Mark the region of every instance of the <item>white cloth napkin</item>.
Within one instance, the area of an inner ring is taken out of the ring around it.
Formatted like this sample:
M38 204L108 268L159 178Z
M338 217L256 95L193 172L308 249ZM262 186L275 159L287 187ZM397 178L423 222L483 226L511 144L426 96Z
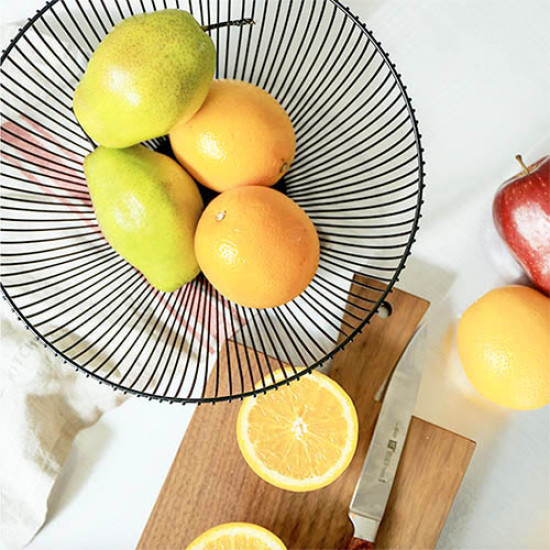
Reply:
M29 543L46 520L49 495L68 455L73 441L79 431L95 423L105 411L120 404L126 399L123 394L86 377L63 362L39 342L10 309L8 301L1 306L0 425L0 540L11 548L19 548ZM20 138L32 139L26 132L34 129L34 123L6 105L3 114L10 117L2 122L2 128L9 125L6 142L11 143L14 134ZM47 185L39 171L27 172L23 161L14 161L7 171L16 177ZM78 341L91 344L84 326L64 336L64 346ZM17 33L18 25L0 26L2 48ZM45 93L33 80L23 81L32 93L24 100L43 97ZM86 65L86 60L72 44L66 42L65 46L82 67ZM138 340L140 333L139 326L134 325L126 337L129 342ZM41 39L55 49L58 45L48 33L41 29ZM33 58L33 65L47 71L40 57L28 52ZM149 372L145 368L140 372L144 379L157 377L156 368ZM49 59L49 66L62 69L63 59ZM57 318L40 328L52 331L57 329ZM87 272L72 275L75 281L86 280ZM122 377L115 371L109 375L109 381L116 381ZM100 374L111 371L111 364L106 362ZM51 292L64 289L62 280L56 288L50 288ZM207 356L209 364L215 359L213 350ZM163 342L171 336L161 333L158 337ZM95 315L109 316L109 308ZM10 149L6 145L4 153L10 160ZM130 357L136 350L128 349L124 353ZM13 198L18 192L13 189L8 192ZM30 280L35 274L28 273L24 276ZM186 352L195 356L197 349ZM75 233L74 240L83 238ZM39 125L39 111L36 116ZM8 119L17 121L16 125Z
M124 395L85 377L53 355L52 351L43 347L10 310L8 302L2 301L0 310L1 334L0 390L0 540L9 547L18 548L29 543L45 521L49 494L67 457L76 434L81 430L95 423L105 411L120 404L126 399ZM2 48L14 34L18 25L1 27Z
M45 521L49 494L70 450L74 438L79 431L95 423L105 411L120 404L126 399L124 395L85 377L53 355L52 351L44 348L10 311L7 302L3 302L0 310L1 314L0 419L0 499L1 504L0 525L0 536L3 542L10 547L21 547L29 543Z

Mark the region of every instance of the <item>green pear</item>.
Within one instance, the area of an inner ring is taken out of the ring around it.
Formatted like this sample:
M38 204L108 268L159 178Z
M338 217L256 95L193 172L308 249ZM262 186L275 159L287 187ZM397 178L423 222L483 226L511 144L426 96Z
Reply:
M179 164L167 156L151 151L141 144L125 149L111 149L100 146L84 160L84 169L91 197L100 229L113 248L144 275L151 285L162 291L171 292L193 279L200 272L194 250L194 232L203 208L203 200L194 181Z
M168 133L177 120L189 120L199 109L206 97L213 77L216 61L216 54L213 42L191 14L181 10L169 9L130 17L117 24L97 47L74 94L73 107L77 119L87 134L99 144L113 148L124 148Z

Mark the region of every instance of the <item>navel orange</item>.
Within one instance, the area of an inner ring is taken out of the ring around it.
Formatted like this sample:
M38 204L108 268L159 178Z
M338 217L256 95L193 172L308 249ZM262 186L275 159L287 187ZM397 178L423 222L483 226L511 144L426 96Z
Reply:
M466 374L476 389L486 398L498 404L515 409L536 409L550 403L550 299L532 288L514 285L493 289L468 308L460 320L457 336L458 351Z
M217 196L207 207L200 218L195 235L195 252L200 268L212 284L221 294L239 305L256 308L268 308L281 305L295 298L307 287L317 270L319 259L319 242L315 227L304 211L293 201L278 191L267 187L245 186L232 189Z
M208 96L200 109L191 120L176 125L170 132L170 142L176 158L197 181L218 192L242 185L272 186L285 174L294 158L296 142L292 124L283 107L266 91L249 83L235 80L217 80L212 83Z

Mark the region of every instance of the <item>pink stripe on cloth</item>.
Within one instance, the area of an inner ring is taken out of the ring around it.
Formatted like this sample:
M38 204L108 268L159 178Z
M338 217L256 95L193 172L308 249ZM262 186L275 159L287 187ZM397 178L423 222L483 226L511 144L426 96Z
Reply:
M17 155L25 161L40 165L33 168L42 175L54 181L60 190L64 190L72 198L79 200L89 196L83 173L74 167L74 163L82 163L82 157L76 154L62 144L59 139L37 123L26 118L22 118L20 123L8 122L3 124L0 129L2 141L6 144L18 147ZM214 299L212 294L206 297L207 288L202 280L198 284L199 295L186 310L185 317L180 311L184 294L182 293L172 306L169 301L169 296L163 293L157 293L158 298L168 312L175 317L179 325L191 333L194 342L207 347L208 355L212 356L221 348L227 338L231 338L238 329L246 324L246 318L240 314L233 304L227 306L220 298ZM52 193L51 188L44 186L38 174L30 172L14 154L4 150L1 155L10 161L28 181L35 183L44 193L58 200L97 233L102 233L96 223L83 216L87 213L78 210L78 205L64 197ZM58 148L59 155L47 149L44 142L22 125L23 122L46 138L49 144ZM218 326L226 326L222 334L218 334ZM63 157L71 161L73 165L63 162ZM66 177L75 178L75 182L70 182Z

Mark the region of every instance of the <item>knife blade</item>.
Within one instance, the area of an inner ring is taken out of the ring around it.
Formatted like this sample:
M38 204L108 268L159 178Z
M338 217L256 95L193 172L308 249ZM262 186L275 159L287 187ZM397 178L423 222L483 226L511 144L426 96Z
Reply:
M418 327L397 364L386 387L384 398L375 429L359 480L356 486L348 514L354 526L354 539L359 539L363 541L374 542L382 519L395 477L418 393L422 371L422 363L417 355L424 339L425 323ZM356 548L359 541L355 540Z

